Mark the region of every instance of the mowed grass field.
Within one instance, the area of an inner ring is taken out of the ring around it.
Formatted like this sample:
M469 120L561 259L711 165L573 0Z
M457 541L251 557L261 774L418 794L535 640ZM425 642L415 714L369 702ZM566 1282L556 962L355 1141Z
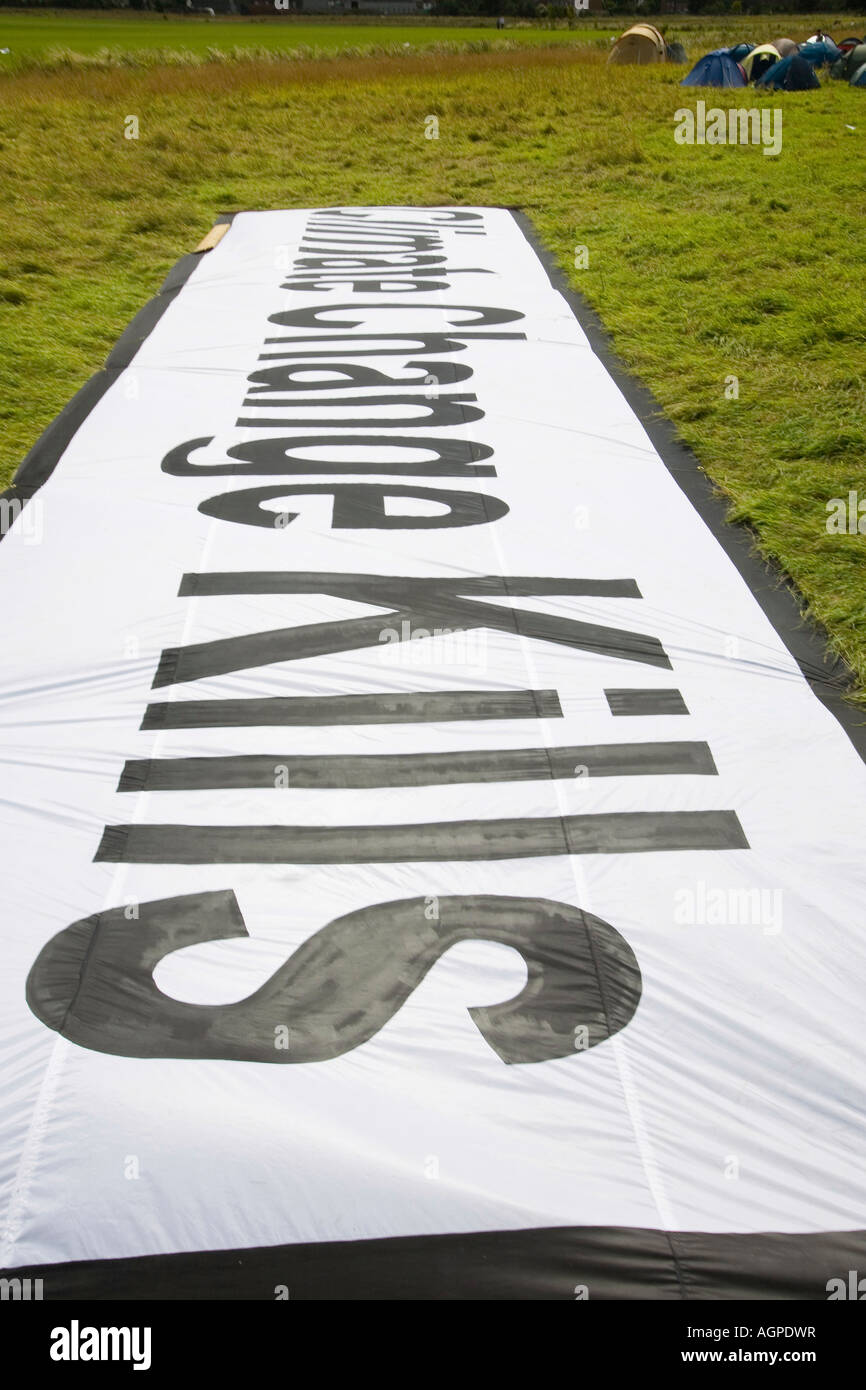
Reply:
M786 94L680 89L683 68L609 68L600 50L561 46L498 52L274 63L263 59L123 70L29 71L0 80L0 154L5 172L0 242L0 357L5 367L0 409L0 469L7 480L39 433L93 370L177 257L194 246L219 212L232 209L343 204L522 204L572 280L601 314L623 360L648 383L714 482L730 497L732 519L750 524L762 549L789 574L838 649L866 685L866 536L827 534L827 502L855 491L866 499L866 337L861 295L866 248L863 191L866 92L826 79L820 91ZM783 152L769 159L758 146L687 147L674 142L674 112L701 99L722 105L779 107L783 113ZM814 27L863 34L866 19L774 18L731 23L731 42L745 30L759 39L784 31L802 39ZM139 140L123 138L128 115L139 117ZM425 119L439 117L439 140L425 139ZM588 266L575 266L575 248L588 248ZM738 400L724 390L732 375L739 380ZM693 57L715 42L689 43Z
M407 46L413 49L480 47L507 49L520 45L544 46L609 41L609 34L592 20L580 19L571 30L563 21L545 26L514 20L504 32L496 31L495 19L423 20L358 17L329 20L327 16L308 17L281 15L259 17L150 14L145 12L0 11L0 47L11 49L0 60L10 71L36 65L63 65L78 57L94 59L101 55L129 66L137 63L204 59L243 52L282 54L299 52L333 57L339 53L389 51Z

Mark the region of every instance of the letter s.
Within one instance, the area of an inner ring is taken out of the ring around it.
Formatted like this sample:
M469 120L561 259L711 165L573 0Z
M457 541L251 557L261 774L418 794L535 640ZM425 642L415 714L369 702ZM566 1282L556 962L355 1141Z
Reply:
M187 1003L167 996L155 985L152 971L163 957L188 945L249 935L232 890L186 895L142 904L138 921L129 921L121 907L77 922L51 938L34 963L27 981L27 1003L40 1021L78 1045L115 1055L297 1063L330 1060L370 1040L397 1012L437 960L459 940L491 940L514 947L527 965L528 982L514 998L469 1012L486 1041L506 1064L574 1057L575 1028L586 1027L588 1049L606 1040L629 1023L641 997L641 974L627 941L611 925L574 907L549 900L501 896L441 896L434 920L425 911L425 897L368 906L333 920L303 943L261 988L241 1001L217 1006ZM291 1042L287 1049L274 1048L274 1027L289 1026Z

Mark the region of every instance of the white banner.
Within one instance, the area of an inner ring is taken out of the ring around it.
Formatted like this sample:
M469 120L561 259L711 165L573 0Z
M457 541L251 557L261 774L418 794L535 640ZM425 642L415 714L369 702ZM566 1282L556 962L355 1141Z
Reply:
M57 466L22 509L14 498L0 557L4 613L0 830L3 911L2 1268L161 1254L561 1227L720 1234L849 1232L865 1227L863 1035L866 771L846 732L816 695L740 573L674 480L508 211L388 208L237 214L73 433Z

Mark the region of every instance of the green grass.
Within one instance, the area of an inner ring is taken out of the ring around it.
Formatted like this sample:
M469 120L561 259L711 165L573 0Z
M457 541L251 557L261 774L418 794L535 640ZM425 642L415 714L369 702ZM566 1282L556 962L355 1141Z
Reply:
M839 649L866 684L866 538L826 534L826 501L855 489L866 495L866 345L861 290L866 241L862 204L866 92L828 81L820 91L762 96L753 92L699 93L678 88L682 69L611 69L591 50L541 49L533 51L276 64L263 61L126 71L29 72L0 83L0 153L6 173L0 248L0 351L6 372L0 404L0 465L6 479L38 434L92 371L175 258L194 245L220 210L346 203L522 203L579 288L602 314L626 363L647 381L713 480L731 497L733 516L755 528L763 550L790 574ZM785 146L776 160L754 147L680 147L673 141L673 112L701 96L721 104L782 106ZM770 26L802 37L817 20L781 23ZM141 120L138 142L122 138L128 113ZM424 139L425 116L439 115L440 140ZM739 400L725 399L724 384L730 374L740 378ZM576 245L589 247L589 268L573 269Z
M595 13L578 17L570 28L564 20L509 20L505 32L497 32L494 18L433 19L429 17L319 16L281 15L252 17L164 15L136 11L0 10L0 48L9 47L11 53L0 57L0 73L35 67L50 68L87 64L136 66L164 62L217 61L241 56L276 57L353 55L427 49L507 51L517 46L590 45L607 50L614 38L636 18ZM744 39L757 42L782 34L805 36L817 24L803 16L705 16L669 15L648 17L668 38L681 40L694 59L706 50ZM839 37L858 30L858 17L834 15L822 25Z
M600 27L581 21L571 31L561 22L556 28L513 24L503 33L497 32L494 19L429 22L318 18L311 21L287 16L254 18L189 16L115 12L87 14L79 11L14 12L0 11L0 47L10 47L10 54L0 60L11 71L36 65L51 67L86 57L110 56L129 65L162 59L169 53L207 60L247 50L285 54L301 53L334 56L347 50L371 52L402 48L421 49L445 45L455 48L477 46L508 48L526 44L543 46L608 40Z

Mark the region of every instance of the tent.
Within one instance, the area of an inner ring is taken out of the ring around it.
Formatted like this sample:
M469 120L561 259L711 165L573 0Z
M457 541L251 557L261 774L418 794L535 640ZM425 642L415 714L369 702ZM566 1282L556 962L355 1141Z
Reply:
M820 41L810 41L800 46L800 56L816 66L823 66L834 62L841 56L839 50L832 41L824 40Z
M754 49L744 58L740 60L748 81L755 81L774 64L779 61L782 55L772 44L763 44Z
M719 49L703 56L679 85L722 87L742 87L747 84L743 69L729 54L728 49Z
M665 41L660 32L652 25L640 23L633 26L622 34L609 54L608 62L622 64L640 64L664 62L666 58Z
M729 55L737 62L745 65L744 60L747 55L754 50L755 45L746 42L742 42L728 49Z
M673 63L678 63L683 64L687 62L687 53L685 48L682 43L675 41L666 45L666 61Z
M793 56L799 52L799 45L789 38L784 37L773 40L772 44L778 51L781 57Z
M866 87L866 63L863 63L849 79L851 85L862 87Z
M821 86L813 66L810 62L798 55L791 55L782 59L765 72L756 84L779 90L805 90Z
M838 47L843 56L848 54L855 48L861 44L862 40L857 37L848 37L839 42Z
M830 35L825 33L822 31L818 31L809 37L805 42L809 44L817 42L828 42L832 47L836 47L835 42Z
M861 43L848 52L847 56L845 74L849 79L853 77L859 67L866 62L866 43Z

